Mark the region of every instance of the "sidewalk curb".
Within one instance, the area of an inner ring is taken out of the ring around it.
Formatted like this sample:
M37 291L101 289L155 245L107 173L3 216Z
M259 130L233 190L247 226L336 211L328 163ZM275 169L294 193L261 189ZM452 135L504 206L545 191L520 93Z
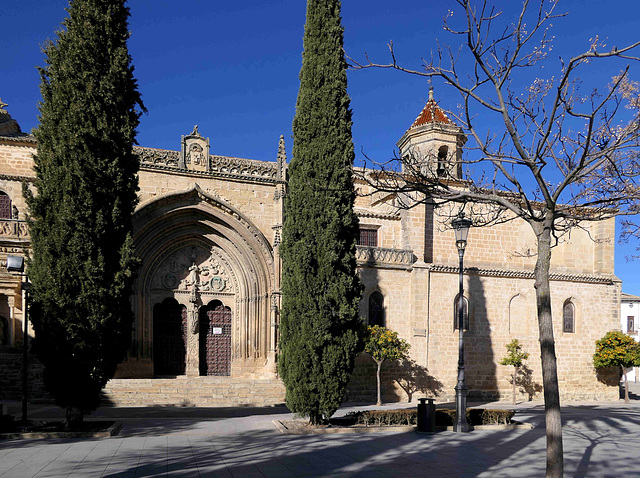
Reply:
M118 434L122 426L122 421L116 421L106 430L97 432L83 431L53 432L37 432L15 433L0 433L0 439L43 439L62 438L66 439L71 438L109 438Z
M293 429L289 429L281 420L273 420L272 422L281 434L290 435L307 435L336 434L340 433L347 434L372 433L379 432L408 432L413 431L419 434L431 434L435 432L417 432L417 426L379 426L341 427L337 427L317 428L309 427ZM470 426L470 431L477 430L515 430L520 429L529 430L535 428L533 424L524 422L508 424L484 425ZM453 431L453 426L437 426L436 432L445 431Z

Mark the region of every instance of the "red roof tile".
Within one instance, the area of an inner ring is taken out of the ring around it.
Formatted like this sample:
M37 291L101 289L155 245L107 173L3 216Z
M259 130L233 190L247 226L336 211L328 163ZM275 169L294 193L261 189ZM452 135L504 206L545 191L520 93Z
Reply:
M431 88L429 92L429 100L420 114L416 119L410 128L414 128L431 123L435 123L454 124L447 116L442 109L439 108L433 96L433 89Z

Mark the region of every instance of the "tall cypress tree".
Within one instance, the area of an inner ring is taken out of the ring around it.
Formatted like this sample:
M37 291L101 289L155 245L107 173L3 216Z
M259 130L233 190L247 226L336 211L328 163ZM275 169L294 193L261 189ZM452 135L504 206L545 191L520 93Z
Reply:
M127 47L129 11L124 0L71 0L67 17L55 41L48 42L44 47L46 67L40 69L42 101L39 106L40 124L35 132L37 142L35 193L24 188L28 205L32 252L28 270L32 285L31 317L35 333L33 351L44 365L44 382L58 405L67 409L67 427L75 427L81 423L84 415L98 407L102 389L124 357L129 343L133 317L129 300L132 278L137 262L133 254L131 234L133 213L137 199L137 181L138 161L132 150L140 114L136 106L143 109Z
M358 220L353 210L355 196L352 174L354 154L351 131L352 120L347 91L346 63L343 51L343 29L340 16L341 3L337 0L308 0L300 85L293 127L294 140L292 161L289 166L288 192L285 201L285 218L281 251L283 266L282 288L283 296L279 369L286 388L286 403L291 410L309 417L312 424L321 423L332 415L340 405L360 345L358 307L361 294L361 285L356 273L355 249Z

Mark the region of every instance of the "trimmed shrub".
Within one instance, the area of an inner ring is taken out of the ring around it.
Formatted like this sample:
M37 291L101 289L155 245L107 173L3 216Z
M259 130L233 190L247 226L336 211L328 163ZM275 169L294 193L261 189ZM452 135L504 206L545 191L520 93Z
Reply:
M353 412L349 413L342 419L335 422L336 425L340 425L355 424L367 426L382 426L417 425L417 410L413 408L411 409L383 410L373 410ZM467 411L467 420L469 424L474 426L483 425L506 424L510 424L515 413L513 410L470 408ZM451 426L456 422L456 410L452 409L436 409L436 426L442 427Z

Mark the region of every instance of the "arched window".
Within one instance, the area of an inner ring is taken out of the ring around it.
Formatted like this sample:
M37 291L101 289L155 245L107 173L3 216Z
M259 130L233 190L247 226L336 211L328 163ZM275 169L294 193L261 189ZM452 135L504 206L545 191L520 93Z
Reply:
M569 299L564 302L563 308L563 332L568 333L575 333L575 307L571 300Z
M448 146L441 146L438 151L438 152L437 175L441 177L446 174L446 170L448 150Z
M369 307L368 322L370 326L377 325L381 327L385 327L384 299L382 295L379 291L374 291L369 297Z
M0 190L0 219L12 219L12 213L11 200L9 196L4 192Z
M517 336L528 335L529 331L529 324L527 320L526 306L526 302L522 295L518 293L511 298L509 304L509 333Z
M469 330L469 309L467 297L463 297L463 324L464 330ZM454 330L459 330L459 295L457 295L455 299L454 306Z

